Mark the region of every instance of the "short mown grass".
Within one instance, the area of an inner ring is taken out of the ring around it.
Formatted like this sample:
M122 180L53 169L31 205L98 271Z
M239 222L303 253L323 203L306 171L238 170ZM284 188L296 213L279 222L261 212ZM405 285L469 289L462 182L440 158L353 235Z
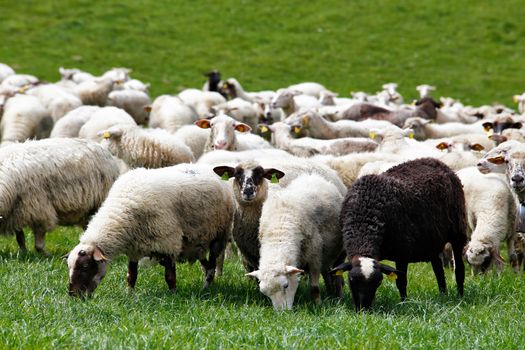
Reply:
M525 91L523 73L525 8L521 1L441 1L437 0L365 1L256 1L248 0L192 1L143 0L115 1L64 0L32 1L0 0L0 61L11 65L19 72L33 74L51 82L58 79L58 66L76 67L98 74L116 65L134 68L133 77L152 83L151 94L175 93L185 87L201 87L203 71L219 68L225 77L234 75L247 90L274 89L301 81L318 81L344 96L351 90L377 91L383 82L396 81L407 100L416 97L415 86L423 82L438 86L438 95L456 96L469 105L498 102L511 105L511 95ZM69 348L146 348L323 348L522 349L525 339L522 326L525 307L524 276L517 276L507 268L501 276L467 277L465 298L457 298L451 271L446 271L450 296L440 296L431 267L424 263L409 266L409 299L401 304L394 282L385 281L379 290L371 313L355 314L347 289L343 303L325 298L319 307L310 302L305 284L299 290L294 311L276 313L269 300L258 291L256 283L247 279L237 259L226 262L225 272L208 291L201 291L202 275L199 265L178 265L178 293L169 295L159 266L140 270L136 291L130 296L125 287L126 260L118 257L92 299L83 301L67 296L67 269L62 257L78 242L79 229L59 228L47 236L51 259L34 254L34 250L19 256L14 237L0 237L0 348L46 349Z

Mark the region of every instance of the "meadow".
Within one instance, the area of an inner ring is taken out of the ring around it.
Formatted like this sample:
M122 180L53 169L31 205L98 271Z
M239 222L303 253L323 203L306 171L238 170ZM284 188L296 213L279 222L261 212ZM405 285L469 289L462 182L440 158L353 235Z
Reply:
M174 93L186 87L200 87L204 81L203 72L215 68L238 79L247 90L274 89L301 81L317 81L344 96L356 90L376 92L384 82L396 81L406 99L416 98L415 86L424 82L438 87L437 95L457 97L467 104L502 103L512 106L511 95L525 91L522 74L525 46L521 42L525 35L525 8L520 1L440 1L436 0L368 1L202 1L58 1L0 0L0 61L9 64L19 72L33 74L47 81L59 80L58 66L75 67L98 74L112 67L123 66L133 68L132 76L152 84L151 94ZM67 296L68 269L62 257L78 242L79 228L59 228L47 235L48 258L34 253L32 234L26 231L30 252L19 255L14 237L0 237L0 349L69 349L236 348L457 349L522 349L525 335L521 330L525 309L524 274L517 276L507 267L500 277L492 273L476 278L467 273L465 297L457 298L452 271L446 271L449 296L440 295L429 263L409 266L408 301L400 303L395 283L385 280L379 290L371 312L355 314L347 286L344 303L324 297L321 306L313 305L305 283L300 286L293 312L274 312L270 300L259 292L255 282L246 278L238 257L226 262L224 273L208 291L201 291L202 273L199 265L178 264L178 293L168 293L160 266L140 269L135 293L129 294L125 286L126 260L118 257L113 263L93 298L83 301Z

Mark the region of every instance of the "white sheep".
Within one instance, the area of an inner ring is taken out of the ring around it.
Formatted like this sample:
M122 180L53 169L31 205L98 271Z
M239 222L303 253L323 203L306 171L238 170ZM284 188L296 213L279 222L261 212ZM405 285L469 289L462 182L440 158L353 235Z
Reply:
M70 138L74 138L79 136L79 132L81 128L91 117L95 112L101 108L97 106L81 106L69 112L63 117L58 120L54 125L49 138L65 137Z
M35 237L35 247L38 252L45 253L45 234L58 225L76 225L85 226L90 216L98 209L116 178L119 176L119 169L114 159L109 152L96 143L85 140L63 138L24 142L0 148L0 216L0 234L15 234L21 251L26 249L23 228L29 226L32 230Z
M177 96L161 95L154 100L150 108L149 123L149 128L161 128L166 130L171 133L173 133L183 126L191 124L198 120L198 115L194 108L186 104Z
M302 94L314 97L318 99L319 99L321 92L326 91L328 91L324 86L318 83L314 82L304 82L302 83L294 84L287 87L286 89L298 91Z
M130 79L129 74L132 70L128 68L120 67L115 67L117 68L112 68L112 69L105 72L101 77L103 79L108 79L114 82L116 82L122 84Z
M148 121L148 114L146 107L151 104L151 100L147 93L142 91L129 89L122 90L111 91L108 96L107 105L121 108L131 115L137 124L147 125Z
M187 89L180 92L178 96L184 103L193 107L197 113L199 117L203 118L207 116L213 106L226 102L226 100L220 93L211 91L203 91L196 89Z
M507 242L508 254L510 258L514 252L514 241L517 237L514 226L515 222L516 208L514 197L504 178L500 175L493 174L483 175L474 167L459 170L457 174L463 185L466 203L468 229L466 234L471 238L465 248L465 255L475 274L486 271L493 262L500 273L503 267L503 260L500 255L500 246L503 241Z
M252 103L240 98L236 98L223 103L219 104L212 107L213 114L225 114L230 116L234 119L249 125L253 129L258 125L260 115L262 115L262 111L260 107L257 103Z
M48 137L53 126L53 120L45 107L37 97L27 95L18 94L8 100L4 108L3 116L0 122L0 130L2 137L1 146L16 142L21 142L31 138L39 139Z
M130 90L141 91L147 94L150 86L150 83L145 83L137 79L130 79L122 84L122 89L126 90Z
M79 129L78 137L87 139L96 140L98 139L98 132L101 130L108 129L113 126L118 125L125 125L136 126L137 124L131 116L122 109L114 107L104 107L95 111L84 125Z
M322 106L318 99L312 96L303 94L300 91L288 89L281 89L276 92L275 96L271 99L271 107L274 109L281 108L286 116L290 116L292 113L315 108Z
M2 63L0 63L0 82L1 84L3 80L9 76L14 75L15 73L15 72L11 67L6 64Z
M272 133L272 141L276 147L288 151L294 155L306 157L318 154L344 155L350 153L368 151L373 151L377 148L378 144L369 138L340 138L328 140L323 140L306 137L294 139L291 136L292 127L282 122L278 122L271 125L265 126L261 126L261 128L268 128Z
M177 129L177 131L173 133L175 137L185 143L191 150L196 160L198 159L203 155L206 144L209 138L210 133L210 129L204 129L192 124L193 125L185 125Z
M96 78L96 79L84 81L76 86L74 90L76 94L81 100L84 105L90 105L105 106L107 103L108 96L110 92L114 89L115 82L113 80L104 78Z
M123 160L131 168L141 167L150 168L158 168L176 165L180 163L187 163L194 162L193 154L188 146L171 134L161 129L149 130L141 128L137 126L118 125L105 130L98 131L98 135L104 138L103 146L108 148L113 155Z
M279 191L271 192L262 209L259 231L260 247L259 269L246 275L258 278L260 291L271 299L275 309L292 309L295 295L299 281L299 274L308 270L311 297L320 304L319 278L322 273L327 285L336 284L336 295L341 294L342 282L333 283L329 271L338 262L342 252L342 238L339 223L339 218L343 197L334 185L317 175L304 175L295 179L291 184Z
M268 102L272 99L276 92L269 90L254 92L246 92L238 81L234 78L229 78L225 81L224 81L220 87L221 90L226 92L232 98L240 98L249 102L254 102L261 101Z
M426 97L430 97L431 91L435 91L436 89L435 87L430 85L424 84L416 86L416 90L419 92L420 96L421 99Z
M26 89L39 83L40 81L38 78L32 75L24 74L14 74L6 77L1 81L0 87L13 91L22 90L21 92L25 91Z
M74 109L82 106L82 101L77 96L65 89L55 84L45 84L36 86L27 90L25 94L37 97L48 111L55 122Z
M62 81L71 81L75 83L75 84L79 84L89 80L94 80L96 77L89 73L76 68L67 69L62 67L59 67L59 72L62 78Z
M418 117L407 118L403 127L412 129L414 131L414 135L417 140L421 140L443 138L465 134L485 134L486 132L482 121L470 124L458 123L446 123L442 124L432 123L432 121Z
M513 101L518 104L518 109L519 113L524 114L525 114L525 93L524 93L520 95L514 95L513 97ZM1 78L0 80L1 82Z
M81 296L91 294L104 276L109 262L120 254L128 255L128 286L133 289L137 278L138 260L144 257L153 257L158 259L165 268L165 279L170 290L174 292L176 288L175 262L186 260L192 262L199 259L205 271L205 288L214 280L216 259L223 251L230 233L234 207L232 194L228 184L217 177L210 167L185 164L161 169L135 169L123 175L115 182L102 206L90 222L79 243L69 254L68 259L69 275L70 279L69 290L70 295ZM87 264L89 269L82 268Z

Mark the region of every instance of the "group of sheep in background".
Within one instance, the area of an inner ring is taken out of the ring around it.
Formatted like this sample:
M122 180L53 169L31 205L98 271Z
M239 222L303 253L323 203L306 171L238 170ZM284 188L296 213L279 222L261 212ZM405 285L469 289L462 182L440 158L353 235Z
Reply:
M502 105L466 106L453 98L442 98L438 104L431 96L434 86L418 85L419 99L409 106L393 82L374 95L356 91L351 97L339 97L318 83L306 82L279 89L247 92L235 78L222 80L219 71L211 71L203 89L186 89L175 95L163 95L151 100L148 91L149 85L130 77L130 69L116 67L98 76L76 69L58 69L62 79L55 83L44 83L34 76L16 73L8 66L0 63L0 233L14 234L21 250L26 250L23 227L33 230L36 250L45 254L45 234L58 225L79 225L85 230L78 245L68 254L69 294L79 296L91 295L101 281L112 258L122 254L128 255L128 287L135 288L140 258L152 258L165 268L165 279L170 290L176 290L176 262L200 260L204 271L204 288L209 286L216 274L221 274L226 244L231 243L238 247L247 276L257 278L261 292L268 296L276 309L291 309L301 274L307 274L313 301L321 302L319 280L322 275L328 294L343 298L342 271L348 271L350 288L356 309L370 307L384 274L394 278L403 301L407 296L407 263L430 261L441 292L446 292L443 265L453 265L459 294L463 294L464 273L463 256L472 265L473 273L485 273L493 264L499 272L505 264L499 250L506 241L509 259L516 273L521 269L525 223L525 136L523 129L525 95L514 96L519 112ZM396 262L396 268L380 263L384 258Z

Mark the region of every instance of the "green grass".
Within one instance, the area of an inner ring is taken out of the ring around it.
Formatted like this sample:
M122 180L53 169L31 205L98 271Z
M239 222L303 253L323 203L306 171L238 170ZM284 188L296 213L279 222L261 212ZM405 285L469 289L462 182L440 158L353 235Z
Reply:
M272 89L307 80L318 81L345 96L350 90L377 91L383 82L396 81L407 99L416 97L414 86L424 82L439 86L438 95L454 96L470 104L500 102L510 105L512 95L523 91L524 26L525 8L521 1L440 1L436 0L370 1L193 1L22 1L0 0L0 61L12 65L17 71L36 75L51 82L58 79L58 66L76 67L98 74L116 65L134 68L133 76L152 83L152 96L176 92L185 87L201 87L204 71L218 67L225 77L235 75L247 90ZM168 294L159 266L140 270L135 294L129 295L125 287L126 261L122 258L115 260L93 299L83 301L67 297L67 268L61 257L77 243L78 230L60 229L48 236L48 246L53 258L43 258L33 253L19 257L14 237L0 237L0 348L307 348L450 348L511 349L524 347L525 335L521 332L525 307L525 280L507 269L501 276L467 277L465 298L456 298L451 273L446 274L451 296L441 297L429 265L411 265L409 273L409 301L401 304L394 284L385 280L378 293L372 313L355 314L347 289L344 304L325 299L321 307L311 304L306 286L300 287L293 312L276 313L253 281L245 279L239 261L228 261L223 275L208 292L200 292L202 274L198 265L178 265L178 294Z
M476 278L467 276L465 298L456 297L452 271L446 271L450 296L440 296L429 264L414 264L409 267L409 299L401 304L395 283L385 280L379 290L371 313L355 314L347 287L345 301L341 303L325 298L321 306L313 305L305 282L300 287L293 312L274 312L269 299L259 292L256 284L244 277L241 265L235 258L226 262L225 272L208 291L201 291L202 275L199 265L178 264L178 289L175 295L168 293L160 266L140 269L135 294L128 294L125 283L127 261L122 257L111 263L108 273L91 299L84 301L67 296L67 268L61 256L76 244L79 230L60 228L48 236L48 246L53 258L41 257L31 252L23 256L18 255L14 237L1 237L0 244L0 348L142 348L389 348L453 349L462 348L490 348L511 349L520 348L525 340L521 325L525 308L525 280L508 269L499 277L492 274Z

